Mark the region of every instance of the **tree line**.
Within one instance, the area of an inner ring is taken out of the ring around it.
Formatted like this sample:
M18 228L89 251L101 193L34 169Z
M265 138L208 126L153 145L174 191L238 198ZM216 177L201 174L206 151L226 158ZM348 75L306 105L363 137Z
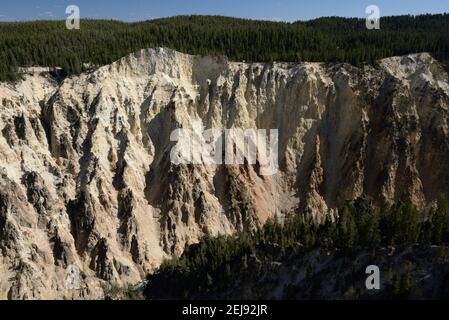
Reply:
M305 61L326 62L346 62L358 65L365 63L373 63L377 60L385 57L427 51L443 62L449 61L449 13L435 15L403 16L381 18L381 30L366 30L364 19L356 19L332 17L294 23L250 20L216 16L181 16L135 23L101 20L81 20L81 30L66 30L65 21L45 21L0 23L0 81L12 81L17 79L17 66L37 66L62 67L66 75L77 74L83 71L83 64L104 65L112 62L127 54L147 47L167 47L190 54L211 55L225 55L233 60L252 62L282 61L293 62Z

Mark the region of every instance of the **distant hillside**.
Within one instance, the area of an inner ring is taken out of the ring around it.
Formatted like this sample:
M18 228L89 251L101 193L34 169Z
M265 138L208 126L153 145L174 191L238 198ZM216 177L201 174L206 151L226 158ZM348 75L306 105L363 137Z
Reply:
M91 63L97 66L107 64L131 52L143 48L164 46L180 51L192 54L225 55L234 60L259 61L303 61L348 62L357 65L365 62L372 63L380 58L417 52L429 52L438 59L446 63L449 59L449 14L388 17L381 19L381 30L366 30L364 19L332 18L322 18L310 21L291 23L248 20L215 16L182 16L129 24L116 21L94 20L82 20L81 30L66 30L64 21L46 21L15 23L0 23L0 81L13 80L17 77L17 66L62 66L67 74L75 74L83 71L83 63Z

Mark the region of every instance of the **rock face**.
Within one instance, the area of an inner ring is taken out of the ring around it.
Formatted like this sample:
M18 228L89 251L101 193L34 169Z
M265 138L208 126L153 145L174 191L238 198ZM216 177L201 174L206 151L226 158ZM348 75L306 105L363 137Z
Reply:
M367 195L378 201L410 201L423 208L439 197L449 193L449 88L448 77L439 63L426 53L391 58L380 61L376 67L357 68L344 64L328 65L316 63L288 64L284 63L252 64L229 62L226 58L192 56L161 48L142 50L92 72L58 81L47 74L28 74L16 85L0 84L0 299L79 298L102 298L104 283L122 285L138 283L167 257L181 253L186 245L194 243L204 234L216 235L257 228L269 218L293 212L309 215L318 221L348 200ZM192 127L199 125L203 128L279 129L279 172L271 176L259 175L258 165L175 165L170 160L172 130ZM76 290L67 285L67 271L74 266L80 270L80 283Z

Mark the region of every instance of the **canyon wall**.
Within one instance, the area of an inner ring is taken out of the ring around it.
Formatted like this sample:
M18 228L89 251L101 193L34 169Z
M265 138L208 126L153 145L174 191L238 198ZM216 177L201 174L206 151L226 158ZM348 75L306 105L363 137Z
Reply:
M307 215L319 222L348 200L367 196L378 202L410 201L422 209L440 197L448 195L449 169L449 77L440 64L426 53L383 59L377 65L358 68L345 64L297 63L233 63L222 57L193 56L162 48L139 51L94 71L60 80L45 72L28 71L17 84L0 83L0 299L77 298L101 298L106 282L122 286L139 283L167 257L181 254L187 245L197 242L202 235L230 234L259 227L268 219L290 213ZM260 175L260 163L239 165L173 164L169 156L175 142L169 140L174 129L218 128L278 129L279 171L273 175ZM81 281L78 291L67 288L68 266L80 269Z

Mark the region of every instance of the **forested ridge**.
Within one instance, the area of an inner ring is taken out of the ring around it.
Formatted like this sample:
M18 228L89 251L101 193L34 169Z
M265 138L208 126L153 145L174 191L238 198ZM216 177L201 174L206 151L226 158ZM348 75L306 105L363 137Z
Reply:
M47 21L0 23L0 81L11 81L17 78L17 66L37 66L62 67L67 75L83 72L83 63L102 65L110 63L132 52L149 47L168 47L188 54L217 55L225 55L232 60L252 62L281 61L297 62L301 61L346 62L358 65L365 63L373 63L377 60L385 57L425 51L431 53L434 57L447 64L449 60L449 14L387 17L381 18L381 30L367 30L364 19L332 17L293 23L249 20L216 16L181 16L134 23L100 20L81 20L81 30L66 30L65 21Z

